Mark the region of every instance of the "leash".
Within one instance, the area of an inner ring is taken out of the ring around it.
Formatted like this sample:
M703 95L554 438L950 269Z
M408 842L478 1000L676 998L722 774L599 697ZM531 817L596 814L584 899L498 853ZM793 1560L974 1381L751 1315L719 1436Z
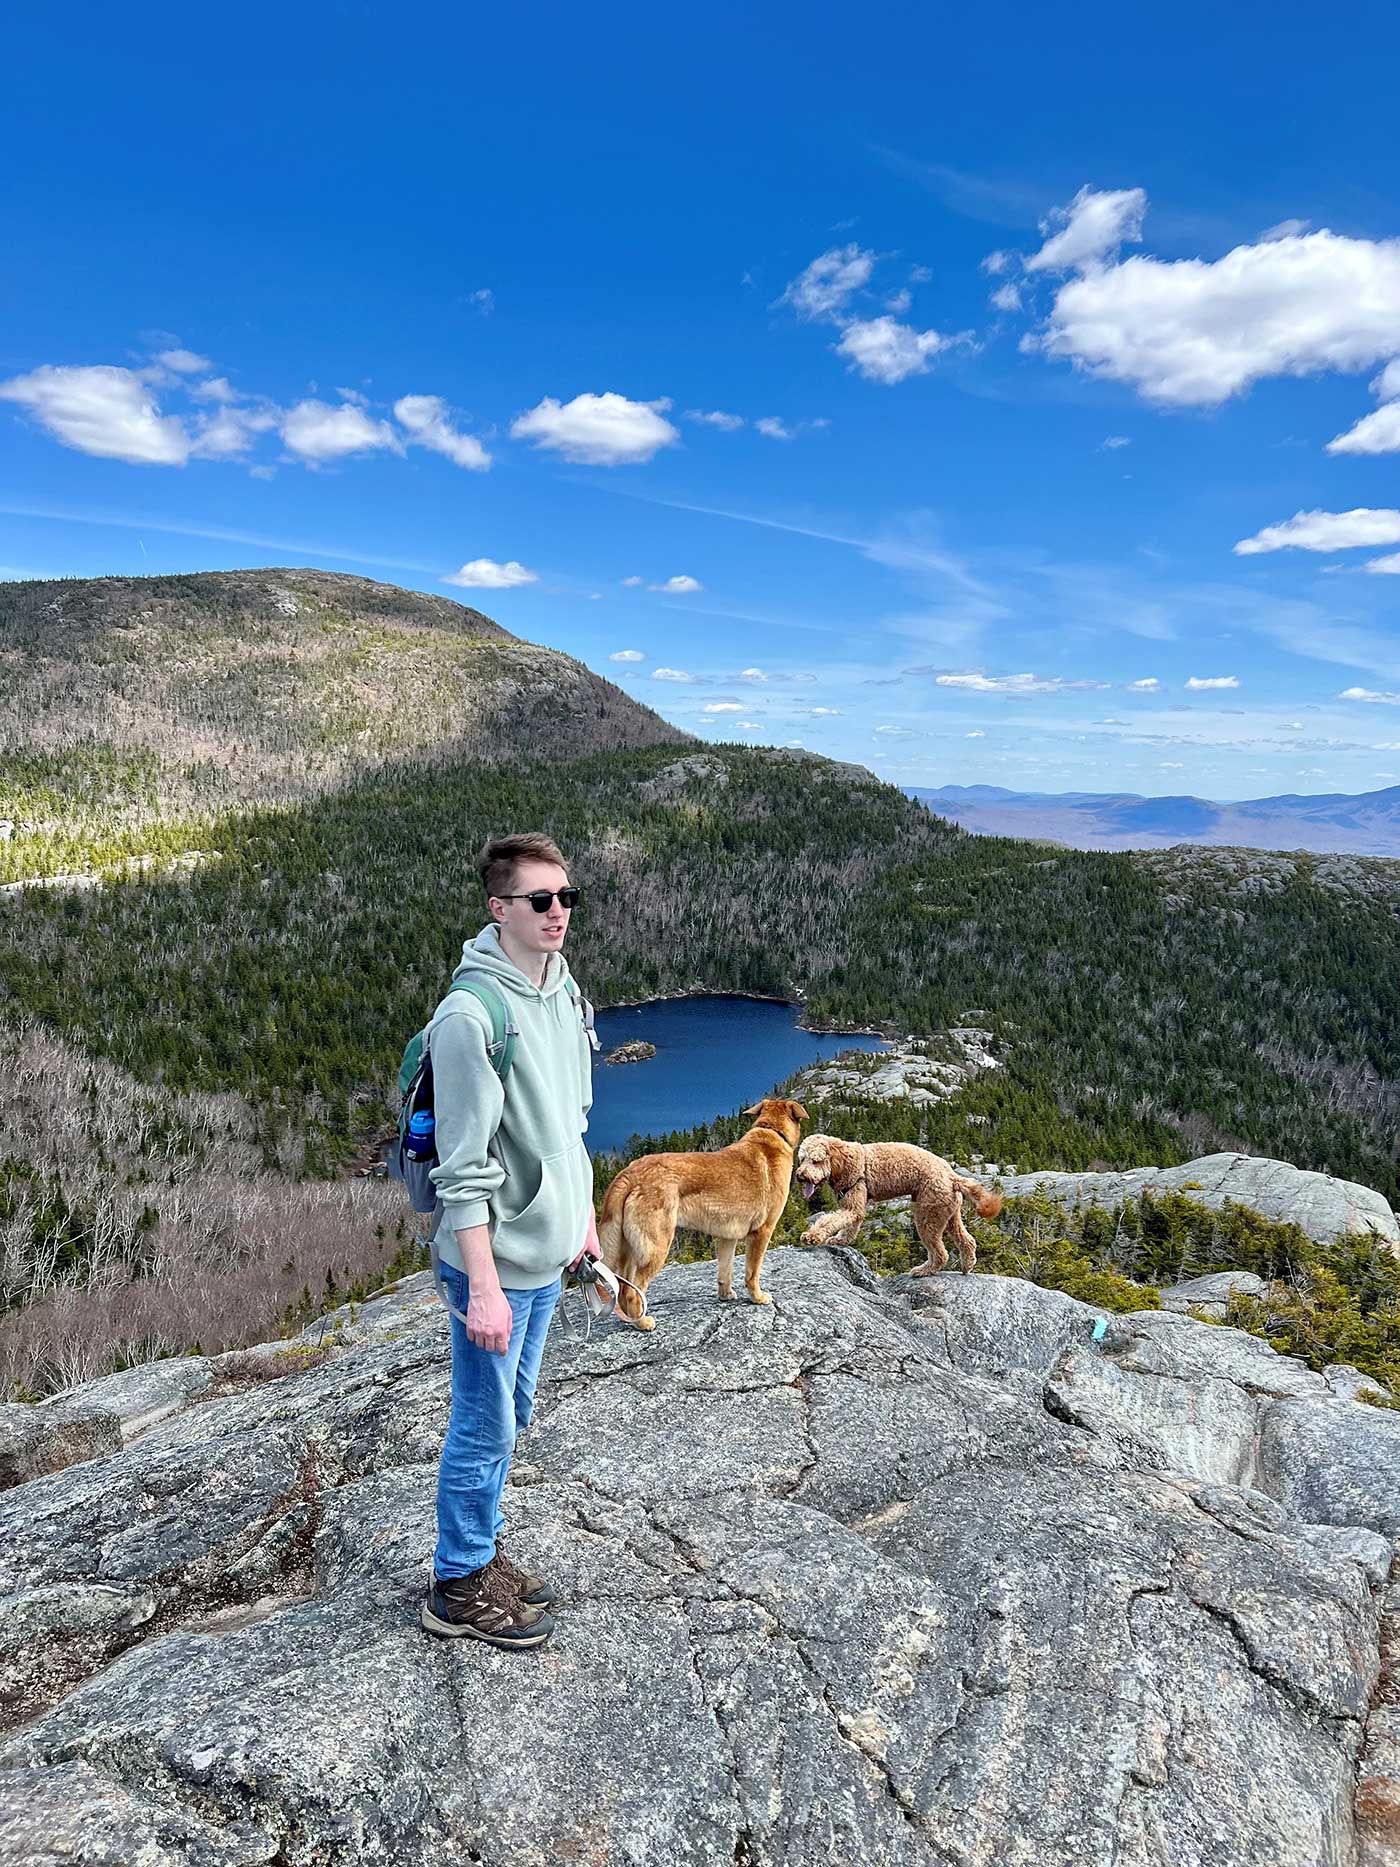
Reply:
M648 1311L647 1295L629 1279L614 1271L600 1259L584 1254L569 1267L570 1279L564 1286L564 1294L573 1287L580 1291L586 1323L582 1332L585 1345L590 1341L594 1318L610 1313L631 1327L639 1328ZM640 1306L640 1317L635 1319L624 1314L617 1306L620 1285L625 1285L637 1296ZM576 1340L580 1332L576 1324L570 1319L567 1325ZM568 1313L561 1294L560 1313L567 1317Z

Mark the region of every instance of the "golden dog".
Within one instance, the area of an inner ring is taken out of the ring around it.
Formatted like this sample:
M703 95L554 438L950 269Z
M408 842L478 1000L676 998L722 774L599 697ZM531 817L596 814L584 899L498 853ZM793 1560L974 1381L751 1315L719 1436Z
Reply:
M945 1159L910 1143L855 1143L818 1133L801 1142L795 1170L800 1189L810 1202L822 1184L829 1183L840 1199L840 1211L819 1214L802 1234L802 1244L848 1245L856 1240L869 1203L912 1195L916 1231L927 1253L927 1262L912 1269L912 1276L933 1275L949 1262L943 1234L951 1227L964 1272L971 1272L976 1262L976 1243L961 1222L962 1197L971 1197L980 1216L993 1218L1001 1211L1002 1197L973 1180L957 1175Z
M731 1299L735 1250L741 1238L746 1246L745 1282L751 1301L766 1305L771 1299L759 1286L762 1259L790 1192L794 1152L807 1111L797 1102L770 1097L742 1112L755 1118L753 1125L737 1142L715 1151L660 1153L644 1156L625 1166L608 1187L597 1233L604 1262L643 1292L664 1265L678 1227L697 1231L715 1239L719 1298ZM655 1319L642 1315L638 1295L623 1283L618 1301L619 1312L641 1328L653 1329Z

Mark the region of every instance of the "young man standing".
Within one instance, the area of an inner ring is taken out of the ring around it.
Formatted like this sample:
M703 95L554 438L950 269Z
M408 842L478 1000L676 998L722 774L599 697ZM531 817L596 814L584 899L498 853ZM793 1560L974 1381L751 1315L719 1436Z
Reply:
M434 1579L421 1609L423 1626L435 1634L473 1637L503 1648L538 1646L554 1628L547 1583L518 1569L502 1548L502 1497L517 1432L528 1426L545 1339L561 1287L561 1272L584 1253L598 1256L591 1164L583 1140L592 1099L592 1046L562 948L579 891L570 885L563 857L548 836L533 833L492 839L481 852L479 868L492 920L465 948L454 979L469 975L500 993L518 1034L508 1077L503 1085L487 1050L492 1038L491 1011L469 990L445 996L429 1024L438 1162L431 1175L444 1209L435 1235L448 1302L466 1318L452 1317L452 1403L439 1474Z

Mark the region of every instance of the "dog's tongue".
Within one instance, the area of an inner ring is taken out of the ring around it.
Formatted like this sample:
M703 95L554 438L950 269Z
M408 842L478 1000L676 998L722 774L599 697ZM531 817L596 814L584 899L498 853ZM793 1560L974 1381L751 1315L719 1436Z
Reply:
M803 1179L799 1183L803 1196L809 1203L817 1189L817 1182Z

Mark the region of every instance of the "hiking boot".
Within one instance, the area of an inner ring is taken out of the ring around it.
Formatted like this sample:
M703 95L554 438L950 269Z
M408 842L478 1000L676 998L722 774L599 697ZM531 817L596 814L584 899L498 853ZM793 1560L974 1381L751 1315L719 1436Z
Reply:
M464 1577L443 1579L435 1576L421 1609L421 1623L428 1632L449 1637L471 1637L503 1649L530 1648L542 1644L554 1629L554 1619L540 1608L524 1605L514 1587L494 1561Z
M554 1589L542 1578L520 1569L505 1551L503 1541L498 1539L492 1562L488 1567L494 1568L504 1575L516 1592L518 1598L525 1606L546 1609L554 1604L556 1597Z

